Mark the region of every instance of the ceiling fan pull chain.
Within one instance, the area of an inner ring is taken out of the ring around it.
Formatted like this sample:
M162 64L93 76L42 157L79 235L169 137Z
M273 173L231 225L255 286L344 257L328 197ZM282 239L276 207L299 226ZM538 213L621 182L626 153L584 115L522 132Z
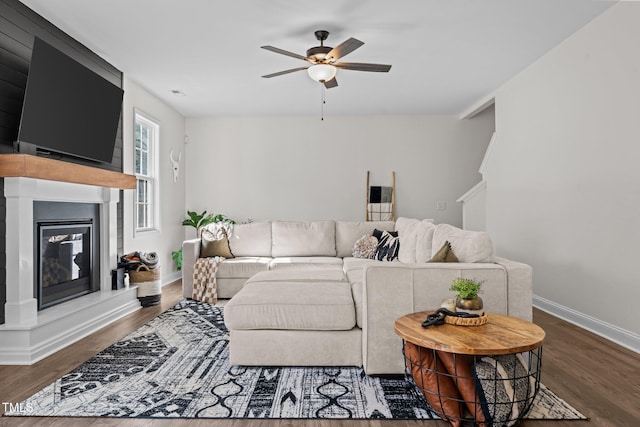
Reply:
M324 105L326 101L325 100L325 88L323 84L320 84L321 90L321 121L325 120L324 119Z

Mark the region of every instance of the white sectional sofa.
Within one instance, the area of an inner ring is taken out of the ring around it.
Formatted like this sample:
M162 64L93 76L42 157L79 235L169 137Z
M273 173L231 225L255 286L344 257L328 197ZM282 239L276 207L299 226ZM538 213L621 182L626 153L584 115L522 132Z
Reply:
M494 256L490 240L485 233L468 232L448 225L399 217L396 222L386 221L371 222L327 221L302 222L270 221L236 225L228 241L234 257L221 262L217 275L218 297L231 299L225 306L225 321L230 331L230 358L233 365L278 365L309 366L348 365L363 366L368 374L399 374L404 372L401 341L393 331L396 318L412 312L438 308L443 299L453 295L448 286L455 277L466 277L484 281L482 291L486 311L509 315L529 320L532 316L532 269L528 265ZM354 243L364 235L372 233L374 229L398 231L400 244L400 258L393 262L351 257ZM193 283L193 266L199 254L200 240L194 239L183 242L183 292L185 297L191 298ZM447 240L462 263L427 262Z

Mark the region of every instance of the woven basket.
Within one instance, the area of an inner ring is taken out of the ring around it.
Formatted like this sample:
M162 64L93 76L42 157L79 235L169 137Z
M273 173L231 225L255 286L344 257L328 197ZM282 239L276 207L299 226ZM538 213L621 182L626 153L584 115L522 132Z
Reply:
M460 326L478 326L486 324L488 320L488 316L485 312L481 316L474 318L466 318L450 316L445 316L444 321L448 324Z
M142 264L134 270L129 271L130 279L130 283L137 286L137 297L143 307L154 305L157 305L161 299L161 292L160 267L151 270L146 265Z
M160 280L160 269L158 268L151 270L145 264L141 264L134 270L129 271L130 283L135 283L150 282Z

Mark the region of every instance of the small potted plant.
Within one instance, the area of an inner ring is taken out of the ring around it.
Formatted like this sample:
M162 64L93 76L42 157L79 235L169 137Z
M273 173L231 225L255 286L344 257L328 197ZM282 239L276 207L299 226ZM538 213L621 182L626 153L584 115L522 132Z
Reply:
M483 313L483 300L478 295L482 282L475 281L471 279L463 278L456 278L451 282L450 290L457 292L456 301L456 305L457 311L463 311L471 313L476 313L480 315Z

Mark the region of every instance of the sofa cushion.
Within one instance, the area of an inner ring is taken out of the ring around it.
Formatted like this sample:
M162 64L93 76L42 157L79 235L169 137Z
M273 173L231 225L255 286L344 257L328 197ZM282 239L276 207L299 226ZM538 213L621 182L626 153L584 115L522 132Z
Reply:
M225 306L225 323L230 330L249 330L268 329L291 330L350 330L356 325L354 303L350 284L345 281L321 281L317 282L301 281L253 281L247 283Z
M400 242L400 245L398 253L398 261L405 263L416 263L416 249L418 229L421 220L401 217L396 220L396 228Z
M232 232L229 237L229 242L231 250L236 257L270 257L272 244L271 239L271 222L255 222L244 224L238 224L234 225Z
M223 278L249 278L260 271L268 271L271 258L251 257L235 257L237 258L227 259L220 263L216 276L218 279Z
M345 275L342 269L328 268L323 269L307 268L309 269L301 268L297 269L285 269L273 270L258 273L251 277L246 283L250 283L255 281L260 282L271 282L275 281L282 282L290 281L305 282L315 282L338 281L342 282L346 280Z
M353 283L354 282L363 280L362 272L365 267L369 265L380 265L384 262L373 259L367 259L351 257L343 258L343 268L348 280Z
M342 266L343 262L341 258L333 257L322 257L318 256L316 257L281 257L273 258L270 263L270 269L274 270L279 269L290 269L311 268L315 269L336 268L342 270Z
M428 219L420 220L400 217L396 222L396 227L400 240L400 245L398 255L399 261L405 263L420 263L427 262L432 256L432 243L435 226L432 219Z
M492 241L486 232L480 232L463 230L448 224L437 224L433 235L432 252L432 256L436 254L448 240L453 251L460 262L464 263L493 262L494 253Z
M433 236L436 226L429 218L420 222L417 228L416 237L416 263L423 263L429 261L432 257L432 250Z
M352 294L354 301L355 308L356 314L356 324L360 329L364 323L363 320L364 302L363 285L362 281L352 281L351 284Z
M298 222L278 221L272 222L272 246L271 253L273 257L327 256L332 257L336 257L335 234L335 221Z
M365 234L372 234L374 229L394 231L395 221L336 221L335 225L337 257L351 257L355 242Z

